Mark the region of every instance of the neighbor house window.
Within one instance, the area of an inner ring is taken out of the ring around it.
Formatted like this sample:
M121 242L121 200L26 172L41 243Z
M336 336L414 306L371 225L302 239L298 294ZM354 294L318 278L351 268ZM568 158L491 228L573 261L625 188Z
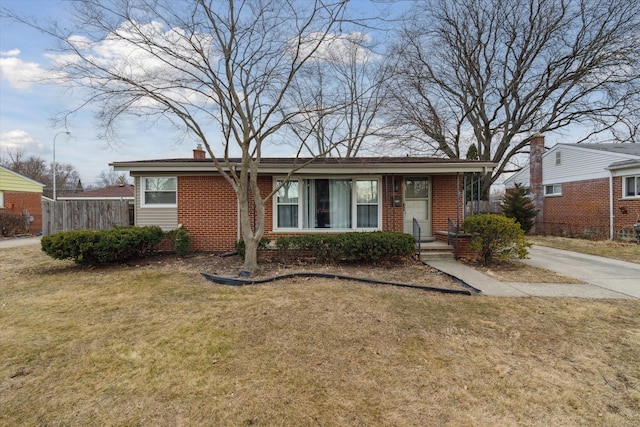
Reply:
M640 176L630 176L623 179L624 184L623 187L623 193L624 197L640 197Z
M177 177L146 177L142 179L142 206L168 207L175 207L177 202Z
M562 193L562 188L561 184L555 184L553 185L546 185L545 188L545 196L550 196L561 195Z
M561 165L561 151L557 151L555 154L555 165Z
M342 178L333 179L316 178L312 179L292 179L278 191L274 201L275 217L275 229L294 229L306 230L333 229L345 230L358 229L378 229L380 204L379 199L379 180ZM276 180L275 184L280 185L283 180Z

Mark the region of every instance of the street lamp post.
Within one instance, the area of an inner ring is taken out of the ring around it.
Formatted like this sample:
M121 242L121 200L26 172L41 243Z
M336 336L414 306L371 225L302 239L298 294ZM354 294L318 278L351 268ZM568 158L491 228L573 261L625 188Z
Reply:
M71 133L67 131L61 131L55 134L53 141L53 197L54 203L57 199L56 190L56 159L55 154L56 150L55 148L56 140L57 136L61 134L65 134L69 135Z

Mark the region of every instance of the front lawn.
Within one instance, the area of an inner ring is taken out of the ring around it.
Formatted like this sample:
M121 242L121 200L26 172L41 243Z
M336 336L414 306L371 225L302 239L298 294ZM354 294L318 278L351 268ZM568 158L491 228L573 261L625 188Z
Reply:
M0 250L0 425L205 425L228 426L257 425L325 426L436 425L499 426L520 425L640 425L640 302L636 300L588 300L444 295L425 291L329 280L303 279L236 288L209 283L185 263L149 260L130 265L90 269L47 258L35 247Z

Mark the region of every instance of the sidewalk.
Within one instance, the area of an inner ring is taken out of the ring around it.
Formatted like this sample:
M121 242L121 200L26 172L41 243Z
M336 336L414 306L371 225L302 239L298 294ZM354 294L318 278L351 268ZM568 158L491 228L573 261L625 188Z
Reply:
M428 265L456 278L485 295L493 296L522 297L537 296L546 297L606 298L617 299L638 298L632 293L628 293L609 288L602 284L587 283L583 284L531 283L501 282L459 262L452 260L440 260L436 261L429 261ZM547 265L539 265L540 261L532 254L532 260L527 262L543 268L554 270ZM568 275L566 269L558 272ZM612 265L617 264L616 260L612 260ZM575 257L580 256L575 253L570 254ZM637 287L640 292L640 279ZM586 260L592 262L592 258ZM589 274L587 270L584 274Z
M16 247L20 247L24 246L40 244L41 236L31 236L27 237L20 237L16 238L0 239L0 249Z

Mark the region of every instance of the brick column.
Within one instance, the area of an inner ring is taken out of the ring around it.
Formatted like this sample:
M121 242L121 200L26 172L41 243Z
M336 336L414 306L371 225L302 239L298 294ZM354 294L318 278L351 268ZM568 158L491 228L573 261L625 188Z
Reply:
M535 221L533 229L535 234L540 234L544 232L544 221L543 217L544 205L544 188L543 184L542 157L544 150L545 137L539 133L537 133L532 136L530 143L530 193L533 204L538 212Z

